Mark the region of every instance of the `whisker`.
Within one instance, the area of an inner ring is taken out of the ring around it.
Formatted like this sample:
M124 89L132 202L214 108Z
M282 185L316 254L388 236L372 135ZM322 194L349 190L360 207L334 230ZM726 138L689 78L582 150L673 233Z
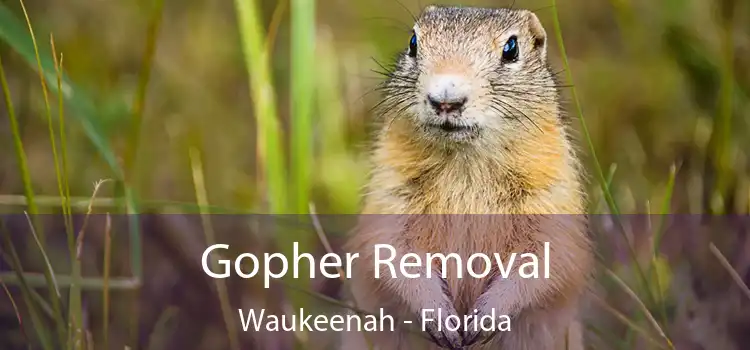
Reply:
M550 96L538 94L534 95L526 93L513 90L497 89L493 89L494 92L501 93L505 94L515 100L536 104L541 103L550 98ZM534 98L530 98L527 96L536 97Z
M412 18L414 22L417 22L417 18L413 12L404 4L400 1L399 0L395 0Z
M388 79L396 81L412 83L416 83L417 79L407 75L391 73L378 71L376 70L371 70L372 72L380 75Z
M514 120L518 120L520 118L518 118L507 110L506 108L501 105L495 103L491 103L487 106L492 109L496 112L504 119Z
M507 107L514 110L525 118L530 122L540 131L542 131L542 130L539 126L534 120L521 110L520 110L511 104L510 104L498 99L494 99L494 101ZM538 113L536 117L539 117Z
M398 98L398 96L389 96L381 100L372 107L372 108L367 112L370 113L376 110L380 107L388 104L394 102L392 101Z
M380 114L385 115L393 109L397 107L401 104L414 98L413 94L408 93L403 95L391 95L380 102L372 109L382 106L386 108L382 110L381 109Z
M387 126L386 129L388 131L392 125L397 119L402 117L402 112L411 107L415 105L416 105L416 103L412 101L413 102L407 103L394 113L393 116ZM410 97L403 99L399 102L399 104L413 99L411 95ZM395 104L393 108L389 109L389 111L399 105Z
M385 17L369 17L367 18L363 18L364 21L389 21L393 23L397 24L401 27L398 29L408 32L412 30L412 27L405 22L402 21L395 18Z
M522 87L527 86L532 87L553 88L569 88L574 86L572 85L567 84L563 85L560 85L556 84L552 85L542 84L525 84L527 83L519 84L509 84L497 83L493 83L493 86L517 87Z
M376 65L377 65L384 71L388 72L392 72L395 70L396 66L395 62L391 62L390 65L390 67L385 66L385 65L373 57L370 57Z

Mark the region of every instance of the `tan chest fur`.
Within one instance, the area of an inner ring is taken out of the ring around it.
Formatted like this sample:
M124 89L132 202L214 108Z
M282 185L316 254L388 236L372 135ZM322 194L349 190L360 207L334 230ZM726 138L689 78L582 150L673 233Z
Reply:
M579 188L578 175L567 141L556 126L548 125L544 133L538 138L500 150L478 149L474 146L461 150L429 150L412 144L408 134L393 130L382 137L374 155L375 169L365 201L364 214L411 214L410 220L419 221L403 233L415 247L426 252L457 253L465 258L475 253L507 255L512 252L538 251L543 240L550 240L556 237L540 237L533 227L539 214L582 214L583 195ZM448 282L459 310L469 308L468 301L477 299L483 288L483 280L471 278L458 279L451 277ZM562 235L560 240L570 240L570 235ZM449 276L455 276L455 271L449 271ZM571 244L562 241L555 244Z

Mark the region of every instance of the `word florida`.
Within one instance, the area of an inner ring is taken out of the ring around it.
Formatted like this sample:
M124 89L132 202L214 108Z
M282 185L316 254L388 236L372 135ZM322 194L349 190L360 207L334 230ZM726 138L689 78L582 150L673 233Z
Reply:
M429 253L422 255L409 252L400 255L395 248L388 244L374 244L373 264L374 278L431 278L436 275L446 279L449 271L454 271L456 278L464 278L464 271L472 278L485 278L495 269L501 278L507 278L516 270L520 278L540 278L540 268L543 272L542 278L550 279L550 243L545 241L542 257L529 253L511 253L504 261L498 252L491 255L480 253L471 254L467 259L456 253ZM241 278L263 277L265 288L269 288L272 280L283 278L291 271L293 278L298 279L302 272L311 279L316 278L316 270L325 278L341 278L341 273L345 273L345 278L351 279L352 263L360 257L358 253L346 253L344 257L334 253L324 254L318 261L311 253L300 253L298 242L294 242L291 257L281 253L265 253L261 256L249 253L240 254L233 260L221 259L222 254L218 250L228 250L229 246L225 244L215 244L208 247L202 255L202 268L207 275L213 278L227 278L232 276L232 271ZM434 274L432 267L437 267L440 274ZM306 268L301 268L302 264L307 264Z

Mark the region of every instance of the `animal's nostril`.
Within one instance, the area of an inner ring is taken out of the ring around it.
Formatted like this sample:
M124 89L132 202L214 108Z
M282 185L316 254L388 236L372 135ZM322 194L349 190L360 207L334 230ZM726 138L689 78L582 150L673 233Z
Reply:
M466 104L467 98L453 99L445 99L435 98L432 96L428 96L428 101L432 107L436 110L437 113L448 113L459 110Z

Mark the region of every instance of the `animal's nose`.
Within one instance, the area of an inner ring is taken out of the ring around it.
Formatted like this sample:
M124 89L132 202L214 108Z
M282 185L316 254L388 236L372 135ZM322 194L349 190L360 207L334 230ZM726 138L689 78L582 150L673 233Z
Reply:
M459 111L465 104L467 100L466 96L457 100L451 100L433 96L429 94L427 98L430 104L435 110L438 113L449 113L455 111Z
M470 90L470 84L463 76L454 74L440 74L432 77L427 86L427 101L434 110L438 113L448 113L461 110L467 102Z

